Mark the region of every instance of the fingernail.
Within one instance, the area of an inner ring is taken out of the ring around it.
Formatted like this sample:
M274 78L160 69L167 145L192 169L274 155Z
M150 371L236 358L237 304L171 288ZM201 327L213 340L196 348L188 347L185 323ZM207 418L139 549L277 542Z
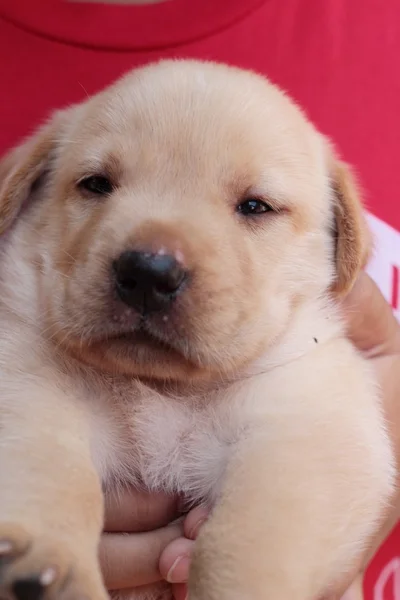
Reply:
M203 517L198 520L189 532L189 539L194 540L196 539L199 531L201 527L204 523L206 520L207 519Z
M184 555L177 558L174 562L167 574L166 580L170 583L183 583L187 581L188 574L190 561L189 556Z

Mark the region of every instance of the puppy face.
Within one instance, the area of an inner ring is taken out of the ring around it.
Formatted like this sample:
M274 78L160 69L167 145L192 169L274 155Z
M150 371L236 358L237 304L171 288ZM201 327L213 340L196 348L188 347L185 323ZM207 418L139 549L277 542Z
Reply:
M337 162L326 142L285 95L259 76L220 65L168 60L133 72L91 100L56 115L36 136L4 160L6 173L1 192L0 215L4 229L14 220L34 181L40 197L22 226L35 232L32 241L41 266L35 262L46 329L60 345L103 369L146 377L174 379L225 375L240 368L272 345L289 325L292 313L300 303L316 297L333 285L340 291L350 286L362 262L365 245L361 211L346 169Z

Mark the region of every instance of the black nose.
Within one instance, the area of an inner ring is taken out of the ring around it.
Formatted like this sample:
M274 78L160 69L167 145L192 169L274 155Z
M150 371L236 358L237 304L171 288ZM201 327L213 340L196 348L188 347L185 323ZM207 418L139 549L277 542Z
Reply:
M180 290L187 274L181 264L172 256L165 254L154 254L143 252L127 251L114 261L113 265L116 277L116 289L121 300L142 314L158 311L167 308L177 295Z

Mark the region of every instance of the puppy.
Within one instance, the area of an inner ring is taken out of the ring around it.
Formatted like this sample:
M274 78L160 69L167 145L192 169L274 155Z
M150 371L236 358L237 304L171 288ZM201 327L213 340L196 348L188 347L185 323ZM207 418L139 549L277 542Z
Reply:
M103 520L102 489L115 490L126 484L185 495L189 502L209 504L213 512L196 543L189 584L190 600L311 600L327 595L354 565L382 519L392 491L393 461L377 387L368 365L346 339L337 300L350 288L368 256L369 240L356 187L348 168L288 97L260 76L218 64L189 61L164 61L135 71L91 99L55 114L37 133L4 159L0 192L0 222L4 237L1 261L0 444L0 594L1 598L106 599L96 554ZM135 594L134 598L170 598L169 588L157 587Z

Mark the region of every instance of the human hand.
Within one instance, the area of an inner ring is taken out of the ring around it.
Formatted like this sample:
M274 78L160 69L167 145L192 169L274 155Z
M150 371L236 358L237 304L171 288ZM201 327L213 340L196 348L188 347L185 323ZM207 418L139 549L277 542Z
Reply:
M172 522L179 516L178 499L161 494L152 494L126 489L117 496L105 496L105 528L100 545L100 561L106 587L110 591L118 590L121 597L129 596L129 590L166 580L171 582L176 600L184 600L186 596L186 586L191 550L200 525L207 515L205 509L198 507L189 512L184 521Z
M170 542L183 534L183 523L171 522L178 517L178 499L161 494L150 494L130 489L125 489L116 496L105 495L105 533L103 533L100 545L100 562L107 590L127 590L155 583L162 580L162 576L159 570L159 558L162 551Z
M186 583L188 580L190 562L195 540L199 532L202 525L207 519L209 512L205 507L199 506L190 511L183 522L183 528L184 536L174 540L165 548L161 554L159 564L160 572L164 579L172 583L172 589L175 600L186 600L188 592Z

